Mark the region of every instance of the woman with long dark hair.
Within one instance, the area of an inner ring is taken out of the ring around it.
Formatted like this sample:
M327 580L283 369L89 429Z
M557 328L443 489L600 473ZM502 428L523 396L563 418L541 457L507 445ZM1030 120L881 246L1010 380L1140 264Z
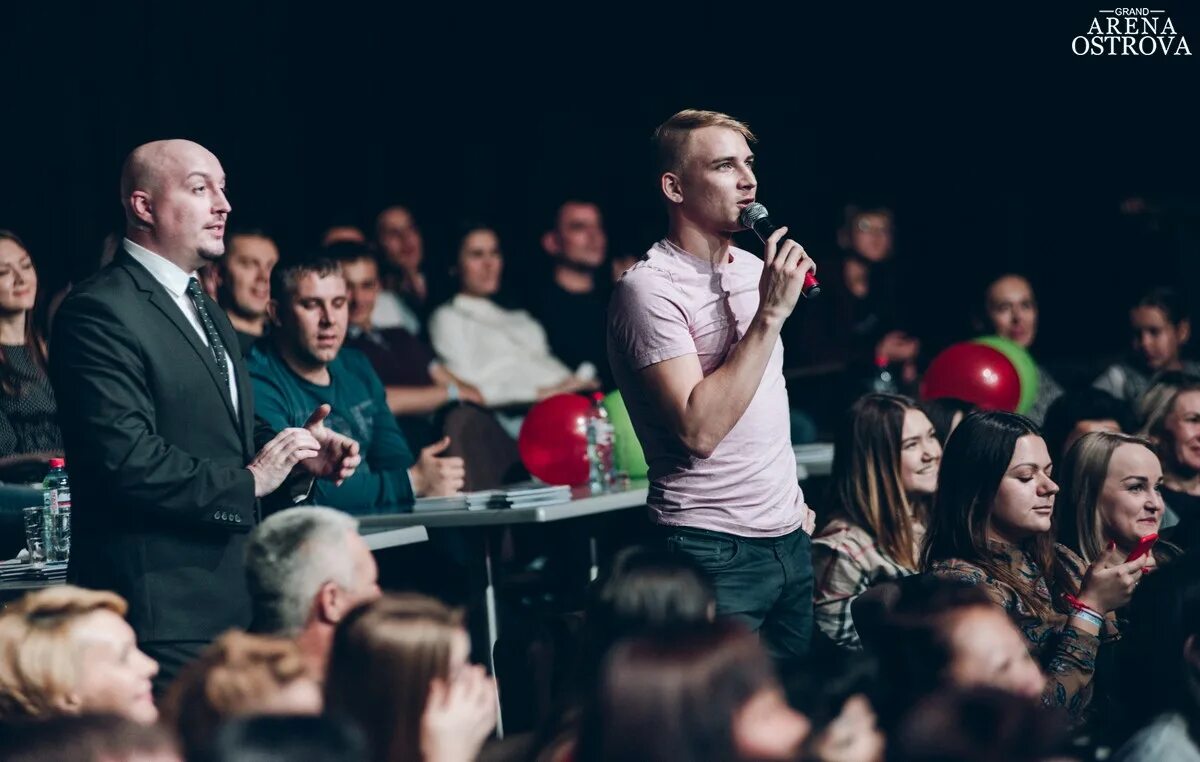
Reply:
M817 626L839 647L860 648L851 610L852 602L872 585L917 573L926 516L935 491L942 450L932 423L910 398L887 394L868 394L856 401L847 414L837 439L832 477L831 516L812 541L815 586L814 613Z
M1097 654L1102 640L1111 640L1118 634L1111 613L1127 603L1149 560L1145 557L1126 563L1120 549L1110 548L1089 566L1072 551L1055 543L1055 497L1060 489L1050 476L1053 465L1039 429L1028 419L1010 412L980 412L967 417L949 440L943 456L936 499L924 547L924 569L945 578L982 586L994 603L1004 608L1015 622L1050 678L1042 702L1064 707L1078 720L1090 701Z
M0 481L26 482L43 477L50 457L60 457L63 449L61 434L56 421L57 408L52 388L46 374L47 344L33 317L38 291L37 272L30 254L20 238L10 231L0 230Z

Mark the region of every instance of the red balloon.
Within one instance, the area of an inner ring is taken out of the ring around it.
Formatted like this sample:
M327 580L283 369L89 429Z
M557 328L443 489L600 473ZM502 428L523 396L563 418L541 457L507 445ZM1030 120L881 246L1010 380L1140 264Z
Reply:
M936 356L926 371L921 384L921 397L926 400L947 397L954 397L974 403L985 409L1015 411L1020 401L1020 378L1012 362L1001 352L989 346L964 342L949 347Z
M589 475L587 452L587 422L593 404L581 394L558 394L532 406L524 420L518 436L518 447L522 462L531 474L549 484L578 486L587 483Z

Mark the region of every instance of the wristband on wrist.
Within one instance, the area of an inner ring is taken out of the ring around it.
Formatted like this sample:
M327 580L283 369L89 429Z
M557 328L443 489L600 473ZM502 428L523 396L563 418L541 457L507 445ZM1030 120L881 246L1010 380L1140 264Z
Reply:
M1103 623L1104 615L1100 612L1095 610L1080 601L1076 596L1066 593L1063 597L1065 601L1073 610L1075 614L1080 615L1089 620L1094 619L1099 623Z
M447 397L447 402L457 402L460 398L459 387L455 382L451 382L446 385Z
M1093 625L1099 630L1103 630L1103 619L1095 615L1091 610L1085 609L1076 609L1071 616Z

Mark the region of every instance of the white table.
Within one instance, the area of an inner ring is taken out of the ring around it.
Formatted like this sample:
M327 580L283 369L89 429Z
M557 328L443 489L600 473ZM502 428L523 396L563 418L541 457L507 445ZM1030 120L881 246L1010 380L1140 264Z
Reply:
M813 476L827 476L831 474L834 451L833 443L818 442L809 444L795 445L793 449L797 463L797 479L802 482Z
M360 532L367 546L373 551L420 543L428 540L428 535L425 526L408 526L394 529L378 528L365 528L360 525Z

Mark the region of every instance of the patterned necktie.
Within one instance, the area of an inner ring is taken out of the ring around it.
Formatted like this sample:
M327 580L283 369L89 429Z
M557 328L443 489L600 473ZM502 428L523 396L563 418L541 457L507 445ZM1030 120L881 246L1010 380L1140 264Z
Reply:
M198 280L194 277L189 279L186 291L195 307L208 340L209 346L213 353L218 370L222 379L228 388L229 374L225 348L202 298L202 291Z

